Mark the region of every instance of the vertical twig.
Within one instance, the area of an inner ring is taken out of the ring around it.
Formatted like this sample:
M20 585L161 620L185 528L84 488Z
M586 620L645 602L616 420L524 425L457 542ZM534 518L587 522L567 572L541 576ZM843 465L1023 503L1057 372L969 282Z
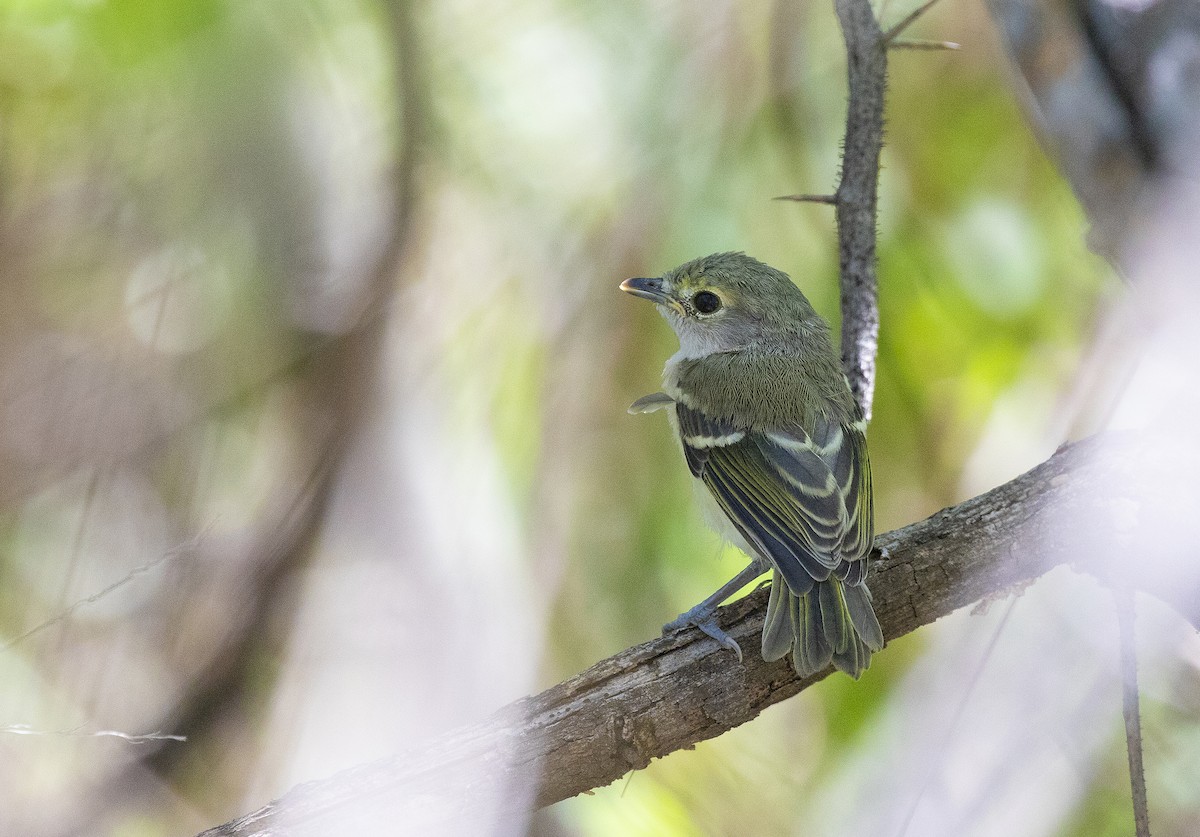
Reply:
M1123 710L1131 791L1136 837L1150 837L1147 791L1144 772L1138 684L1134 596L1131 590L1113 590L1116 601L1120 642L1120 658Z
M835 195L838 234L842 316L841 349L843 367L853 393L866 418L870 419L874 386L879 323L876 265L876 220L878 172L883 132L883 111L886 86L887 52L882 32L868 0L834 0L835 10L842 30L847 52L849 93L841 175Z

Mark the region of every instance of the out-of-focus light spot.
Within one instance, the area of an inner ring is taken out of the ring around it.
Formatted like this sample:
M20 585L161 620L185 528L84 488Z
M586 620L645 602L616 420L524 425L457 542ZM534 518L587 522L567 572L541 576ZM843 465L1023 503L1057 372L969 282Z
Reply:
M362 315L363 298L394 222L390 189L399 187L389 169L396 164L386 99L387 63L370 26L345 24L325 43L326 49L306 74L300 76L291 102L294 133L321 197L314 203L319 222L319 262L307 276L292 277L300 282L293 306L294 317L304 326L318 331L337 333L353 326Z
M172 354L192 353L207 344L228 317L230 305L230 278L228 270L223 264L208 259L199 247L176 246L168 248L142 261L133 272L126 286L125 302L129 324L138 339L152 349Z
M285 459L288 453L284 439L268 430L282 424L284 417L269 410L259 418L260 432L241 420L216 420L206 423L197 436L198 449L195 454L198 463L194 503L197 517L217 535L245 531L262 518L273 487L285 470Z
M53 606L64 608L93 596L82 616L112 618L124 615L159 591L161 576L149 574L141 583L123 585L104 596L99 594L138 568L162 557L170 548L165 510L158 493L140 473L113 468L81 472L54 485L31 498L22 510L15 540L16 564L29 586L38 591L39 598Z
M975 496L998 485L1047 458L1060 440L1053 435L1057 428L1053 425L1052 416L1058 402L1055 381L1046 379L1032 366L1012 387L998 396L974 450L965 464L960 482L960 493L964 496Z
M1044 256L1040 237L1032 227L1027 215L1018 206L994 201L981 201L970 207L945 230L943 242L947 257L962 288L980 308L998 317L1009 317L1021 314L1038 300L1044 285Z
M64 21L47 25L23 25L12 23L0 24L0 87L27 93L44 92L62 83L69 74L76 54L76 28Z
M553 21L545 21L515 30L494 44L487 78L477 79L475 113L483 118L469 126L480 158L489 169L525 173L524 180L536 189L595 200L597 191L612 184L615 168L614 115L618 109L606 86L605 65L594 43L571 27Z

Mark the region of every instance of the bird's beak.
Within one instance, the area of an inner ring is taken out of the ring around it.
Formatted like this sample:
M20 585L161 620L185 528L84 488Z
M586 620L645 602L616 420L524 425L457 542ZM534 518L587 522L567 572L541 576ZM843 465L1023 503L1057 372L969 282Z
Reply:
M634 296L646 299L661 305L669 305L673 304L673 298L664 288L662 278L630 278L623 281L618 288Z

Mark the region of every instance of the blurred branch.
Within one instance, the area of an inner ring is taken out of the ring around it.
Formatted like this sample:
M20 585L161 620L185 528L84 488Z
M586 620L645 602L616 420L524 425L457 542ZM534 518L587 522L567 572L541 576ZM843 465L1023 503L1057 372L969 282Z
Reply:
M182 739L202 742L208 730L235 707L240 707L246 697L246 690L253 681L247 675L254 665L262 641L271 635L266 626L276 611L276 600L288 587L284 580L306 559L319 531L328 502L338 454L328 449L317 458L308 479L298 488L287 486L295 494L285 511L255 536L249 560L254 572L248 574L236 600L230 601L225 622L226 628L218 649L193 679L191 687L180 699L167 723ZM148 768L164 776L172 773L189 755L183 748L166 746L153 751L140 764L132 763L130 769Z
M605 785L672 752L724 733L826 676L798 679L786 660L766 664L757 652L768 591L761 589L719 611L721 625L748 651L742 664L696 628L632 647L541 693L512 703L479 724L456 729L404 754L351 769L332 778L303 785L256 812L204 832L203 837L267 834L347 833L382 820L444 829L465 811L491 808L519 820L526 796L511 790L537 779L536 805L544 806ZM1197 579L1182 579L1178 570L1156 574L1146 565L1128 566L1129 521L1113 511L1137 502L1146 480L1161 480L1180 466L1177 452L1151 450L1111 433L1063 448L1042 465L987 493L878 538L872 575L876 609L887 637L897 638L971 603L1005 594L1066 563L1114 582L1135 584L1173 605L1200 626L1200 602L1195 595Z
M1124 276L1139 284L1139 294L1125 302L1149 328L1136 351L1110 333L1098 345L1078 393L1109 400L1108 417L1118 408L1112 392L1137 403L1140 415L1181 414L1188 409L1173 402L1174 396L1147 395L1139 380L1165 380L1160 345L1167 344L1168 365L1194 352L1195 270L1195 228L1200 216L1200 170L1195 152L1200 132L1200 8L1194 0L1157 0L1149 3L1117 4L1088 0L1061 3L1048 0L988 0L989 7L1024 86L1026 111L1093 223L1088 243ZM1132 587L1115 585L1120 641L1123 711L1135 828L1138 837L1150 835L1140 720ZM1195 393L1194 382L1172 369L1170 391ZM1189 426L1174 435L1173 444L1182 450L1196 446L1195 431ZM1107 381L1124 376L1124 385L1115 391Z
M989 641L976 663L949 721L941 731L941 742L935 751L936 755L924 765L924 774L917 792L913 796L902 825L897 834L901 837L907 837L912 823L928 790L938 776L945 775L946 764L967 707L1006 627L1019 597L1015 595L1008 601L1003 615L996 624Z
M1136 837L1150 837L1148 803L1143 757L1135 625L1135 602L1132 590L1113 590L1116 601L1120 639L1120 658L1122 677L1123 714Z
M309 478L298 488L288 485L282 490L295 492L281 518L263 530L255 544L253 584L243 590L238 614L220 652L197 680L197 686L181 705L172 728L191 737L244 700L244 692L255 679L246 675L253 668L258 644L269 634L264 625L277 616L279 600L289 601L288 585L280 583L306 561L321 530L341 463L357 437L366 410L371 403L386 322L387 300L392 296L405 254L414 210L414 181L419 150L423 106L413 30L406 3L385 3L394 44L394 81L398 102L397 158L392 179L392 225L368 281L360 320L345 333L332 338L312 334L311 341L321 350L305 353L312 359L297 376L309 403L316 405L322 419L305 428L301 444L314 456ZM169 772L184 755L179 748L162 748L147 761L159 773Z
M871 417L879 326L878 295L876 271L876 216L879 163L883 133L883 116L887 67L887 44L868 0L835 0L834 5L846 45L849 95L840 180L834 196L839 242L842 365L851 389L867 420Z
M47 629L71 619L76 613L87 606L98 602L126 585L166 563L185 556L192 556L199 551L199 546L211 527L211 522L203 527L184 543L178 544L152 560L134 568L120 578L96 592L76 601L60 612L7 641L0 643L0 654L7 651Z
M1147 217L1164 186L1194 188L1197 177L1196 137L1200 132L1200 18L1195 0L1158 0L1148 3L1113 4L1097 0L1075 0L1065 3L1042 0L988 0L987 4L1017 71L1014 76L1030 121L1057 162L1094 225L1088 240L1093 249L1126 272L1132 267L1131 240L1145 234Z
M0 734L4 734L41 737L86 738L113 738L123 740L135 744L166 741L177 742L186 742L186 737L159 731L139 734L113 730L86 731L82 730L38 730L25 725L9 725L0 727Z

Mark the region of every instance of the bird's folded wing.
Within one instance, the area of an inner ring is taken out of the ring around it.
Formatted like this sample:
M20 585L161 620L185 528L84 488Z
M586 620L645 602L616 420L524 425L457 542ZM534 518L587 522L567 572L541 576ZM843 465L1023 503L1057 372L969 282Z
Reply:
M857 579L851 577L846 579L853 585L861 584L866 574L866 558L872 549L874 538L874 517L872 477L863 424L861 422L843 429L846 435L844 448L853 451L845 476L841 481L848 517L848 522L841 549L843 558L856 564Z
M787 468L789 455L793 452L804 458L813 453L828 467L837 485L843 504L843 534L839 551L843 559L849 562L865 557L872 547L874 528L871 475L863 422L842 423L818 416L808 431L772 432L765 434L771 446L763 449L766 456L780 467ZM852 584L861 583L860 579L850 579ZM865 566L859 568L865 575ZM845 577L841 571L839 577Z
M846 578L854 561L845 561L843 548L851 529L857 529L861 503L854 496L853 515L847 511L847 492L861 491L866 470L858 463L866 450L854 450L856 432L837 423L818 422L813 435L800 428L768 432L740 429L728 420L714 419L693 408L677 402L676 408L681 436L691 472L703 480L739 532L779 569L794 594L800 595L835 572L839 578Z
M696 477L703 477L709 459L713 451L730 447L743 441L746 435L745 431L740 429L729 419L715 419L698 410L677 401L676 415L686 458L692 474Z

